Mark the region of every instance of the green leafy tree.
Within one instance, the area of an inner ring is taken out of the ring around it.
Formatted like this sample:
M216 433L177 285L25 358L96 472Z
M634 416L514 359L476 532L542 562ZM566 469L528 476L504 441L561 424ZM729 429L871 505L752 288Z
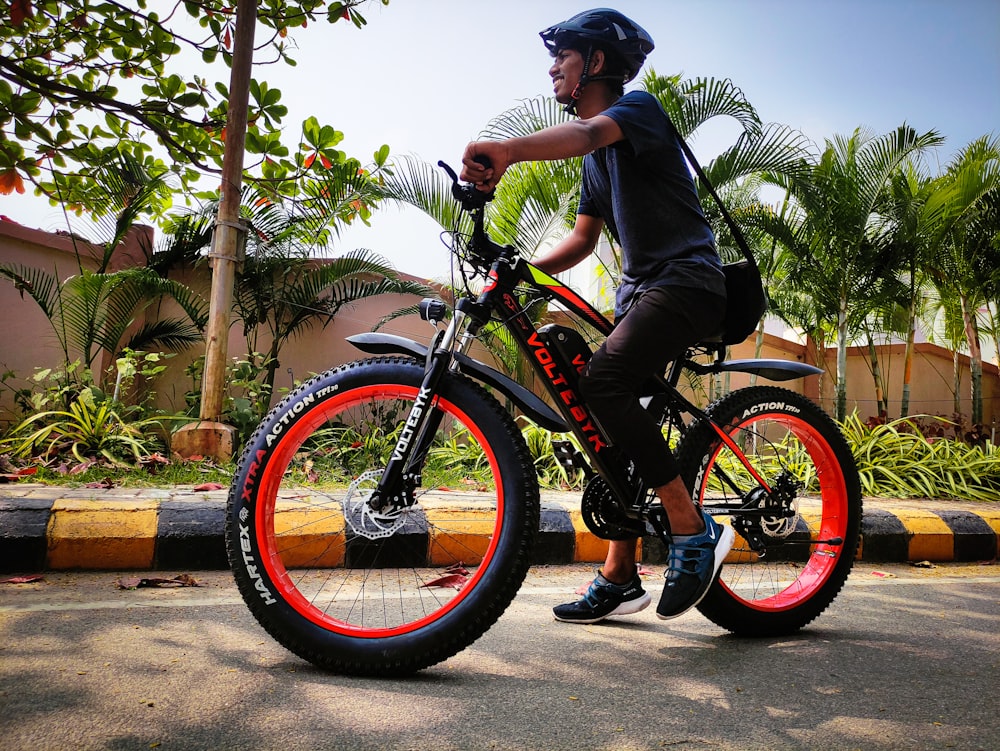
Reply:
M168 171L175 174L182 190L193 189L200 176L221 171L236 6L231 0L102 2L86 0L0 0L0 189L0 193L24 192L26 182L52 200L92 211L101 205L101 192L94 173L113 155L128 154L149 172ZM247 175L275 193L293 192L297 180L347 157L336 148L343 135L331 127L308 121L299 134L299 143L289 143L286 136L297 133L285 125L281 93L259 78L250 83ZM364 25L360 0L327 3L322 0L259 0L256 64L293 63L291 34L322 20ZM198 72L183 77L177 72L179 60L199 60Z
M265 364L263 381L266 393L272 393L282 347L291 339L305 334L310 328L328 326L339 311L369 297L386 294L411 294L423 296L433 293L425 285L404 279L382 258L368 250L358 250L334 257L331 248L340 226L355 216L367 216L369 202L380 199L382 192L374 187L378 182L359 172L356 164L332 166L324 180L306 186L308 194L293 201L273 201L269 195L251 189L244 193L241 214L249 224L246 257L236 279L234 311L243 324L249 353L261 352ZM192 232L192 248L198 237L199 217L211 212L186 216L177 226L181 232Z
M943 140L934 130L922 135L905 125L892 132L878 137L859 129L849 136L838 136L828 141L818 160L807 172L793 176L769 174L768 179L786 190L790 197L788 212L783 216L774 213L765 224L790 254L788 276L808 297L813 312L808 316L816 323L825 320L836 321L837 356L836 417L842 420L846 414L846 370L847 346L872 309L864 304L878 298L891 266L873 242L873 227L878 209L896 171L907 159L924 149L940 144Z

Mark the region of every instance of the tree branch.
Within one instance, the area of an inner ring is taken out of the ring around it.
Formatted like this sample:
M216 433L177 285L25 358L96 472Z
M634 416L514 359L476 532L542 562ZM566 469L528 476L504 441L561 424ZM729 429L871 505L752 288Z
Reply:
M75 88L31 72L0 57L0 71L6 71L4 77L17 84L51 99L54 98L67 103L85 103L106 112L118 113L147 128L156 135L170 149L185 157L202 169L212 172L219 171L203 161L200 154L189 149L175 139L168 129L162 126L148 115L151 111L180 123L199 128L219 127L223 125L222 121L199 122L182 117L167 111L153 110L102 96L98 94ZM60 98L57 93L65 95Z

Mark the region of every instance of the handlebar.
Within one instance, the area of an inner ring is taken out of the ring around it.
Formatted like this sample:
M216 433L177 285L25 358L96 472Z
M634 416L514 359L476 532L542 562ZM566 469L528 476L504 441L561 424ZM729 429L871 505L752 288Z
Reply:
M481 269L485 269L501 257L516 257L517 252L513 246L501 246L493 242L489 237L485 227L485 205L495 198L495 189L487 192L476 189L475 184L461 183L455 171L442 160L437 163L448 174L452 181L452 194L464 211L468 212L473 222L473 229L466 245L467 259L473 261ZM490 166L489 158L478 154L474 160L486 167Z
M452 180L452 195L460 204L464 210L471 212L481 209L495 197L495 189L488 192L478 190L474 185L460 183L457 173L447 164L443 161L439 161L438 166L444 169ZM490 167L490 162L485 156L477 155L474 160L486 167Z

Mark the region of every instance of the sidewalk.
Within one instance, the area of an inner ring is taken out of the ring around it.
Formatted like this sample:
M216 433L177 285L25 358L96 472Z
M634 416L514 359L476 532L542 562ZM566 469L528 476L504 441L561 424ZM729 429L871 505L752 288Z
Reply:
M224 544L226 491L196 492L189 488L127 489L74 489L33 484L0 485L0 573L74 569L109 570L188 570L228 568ZM867 562L948 561L987 561L996 559L1000 545L1000 502L902 501L865 499L860 559ZM607 544L588 531L579 514L579 493L543 492L540 531L533 562L539 565L603 561Z

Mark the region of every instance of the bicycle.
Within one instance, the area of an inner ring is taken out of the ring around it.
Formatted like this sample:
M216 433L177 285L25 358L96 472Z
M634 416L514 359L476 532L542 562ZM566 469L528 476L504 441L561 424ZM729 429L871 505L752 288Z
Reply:
M370 357L329 370L301 385L268 414L246 445L228 497L226 545L237 586L254 617L273 638L308 662L349 675L397 675L411 673L453 656L487 632L513 600L528 570L540 519L539 485L532 458L509 404L547 430L572 434L566 459L587 472L580 509L587 527L603 539L643 536L646 553L670 542L660 505L608 442L576 389L577 376L592 351L578 329L560 324L534 325L529 312L539 302L554 303L601 336L614 325L578 294L486 234L484 209L491 197L460 181L444 163L454 196L471 220L472 233L453 232L453 248L466 288L450 307L440 300L423 300L419 312L436 330L429 345L377 331L347 338ZM682 378L738 372L781 381L820 373L811 365L783 360L724 360L724 344L714 340L696 345L641 394L675 445L681 473L697 503L737 531L736 545L698 609L713 622L737 635L787 635L809 624L833 602L849 574L858 544L862 510L860 486L852 455L835 422L804 396L774 385L740 388L701 410L678 391ZM529 361L550 402L468 353L491 319L499 322ZM468 492L448 490L479 468L479 485Z

